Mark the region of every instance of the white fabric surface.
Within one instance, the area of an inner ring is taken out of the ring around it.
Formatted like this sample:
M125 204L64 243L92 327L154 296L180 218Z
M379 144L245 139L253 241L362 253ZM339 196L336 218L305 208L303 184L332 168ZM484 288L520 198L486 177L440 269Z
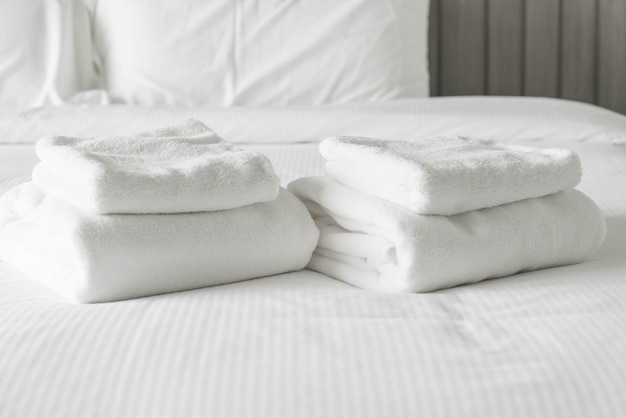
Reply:
M70 300L84 303L113 301L210 286L303 269L308 262L317 242L319 233L304 206L290 193L283 189L276 200L222 211L173 214L111 215L100 216L84 212L60 199L48 195L30 181L12 189L0 198L0 259L8 262Z
M76 138L55 136L43 138L37 142L36 151L42 161L33 170L33 181L43 190L68 201L84 211L97 214L130 213L175 213L224 210L276 199L279 191L279 181L268 158L262 154L247 151L224 141L207 127L198 121L188 120L172 126L134 135L119 137Z
M94 10L95 39L102 64L104 81L112 101L148 105L166 104L227 106L307 105L428 96L427 42L429 0L322 0L310 1L288 0L251 0L243 1L221 0L179 0L175 3L162 0L108 0L98 2Z
M364 291L311 271L303 271L274 277L123 302L92 305L72 305L5 263L0 264L0 416L27 418L54 417L204 417L208 416L265 417L442 417L525 418L530 416L558 418L623 417L626 406L626 335L623 331L626 315L626 147L610 144L623 135L623 117L598 119L593 107L564 104L558 117L556 102L528 101L493 99L470 99L464 111L457 100L422 102L420 112L431 115L435 129L446 135L484 127L486 134L514 133L510 142L541 147L566 147L580 154L584 174L579 188L597 202L607 220L607 238L591 261L571 266L531 272L427 294L383 294ZM86 131L109 117L109 130L140 130L185 119L206 110L182 109L102 109L94 113L80 107L74 115L66 109L43 109L16 117L6 110L0 117L3 134L13 125L14 140L23 141L53 125L73 132ZM284 184L297 177L323 174L324 166L315 144L256 145L244 147L267 153ZM334 125L320 127L320 109L310 110L309 130L339 130L345 121L363 120L380 133L384 121L392 134L413 125L406 114L390 105L387 112L343 109L325 120ZM37 161L33 146L0 146L0 191L27 180ZM257 135L241 135L270 143L271 138L288 139L294 131L290 125L293 112L268 111L267 127L252 115L249 127L235 126L231 132L257 129ZM538 116L543 102L552 105L553 125ZM445 119L452 121L447 132L443 129ZM305 123L304 109L295 114Z
M350 188L388 200L417 213L429 215L452 215L472 210L486 208L525 199L538 197L568 189L579 183L581 175L580 161L576 154L564 149L541 149L498 143L492 141L452 136L442 136L406 141L396 141L351 137L336 137L328 138L320 143L320 152L327 161L326 168L329 175Z
M2 0L0 4L0 105L40 106L46 104L58 104L71 101L78 102L94 102L93 93L80 91L98 88L98 82L92 58L95 53L91 40L91 29L88 11L81 0Z
M472 136L501 142L538 141L548 139L570 143L589 141L608 143L626 143L626 119L623 115L595 106L578 102L545 98L517 97L440 97L372 103L362 103L308 107L242 107L222 109L205 107L166 107L68 105L57 108L44 107L35 109L0 107L0 143L32 143L46 135L78 136L104 136L121 135L153 129L155 125L173 124L188 119L196 119L206 124L226 141L236 143L280 143L319 142L325 138L338 135L372 137L386 139L410 139L440 135Z
M334 225L334 222L327 222L333 219L327 216L328 220L316 216L314 220L321 232L318 243L318 249L329 254L342 252L347 256L351 256L361 262L359 264L365 267L369 267L368 261L372 261L375 263L397 263L398 258L396 249L391 241L383 237L365 233L353 232L348 231L341 227ZM320 212L324 211L320 207Z
M450 216L419 215L391 202L349 188L328 176L302 178L291 183L288 188L307 205L311 202L317 204L311 212L317 218L318 208L322 208L326 218L331 217L331 226L344 228L344 232L366 233L387 240L380 245L380 253L389 253L389 242L397 259L370 257L370 250L360 251L360 247L342 246L333 241L333 247L319 247L332 252L315 254L307 267L364 289L389 292L427 292L496 277L507 276L518 272L582 262L594 253L603 241L606 229L603 216L593 201L579 191L569 190L545 196ZM321 234L327 240L336 241L334 228L329 230L322 226Z

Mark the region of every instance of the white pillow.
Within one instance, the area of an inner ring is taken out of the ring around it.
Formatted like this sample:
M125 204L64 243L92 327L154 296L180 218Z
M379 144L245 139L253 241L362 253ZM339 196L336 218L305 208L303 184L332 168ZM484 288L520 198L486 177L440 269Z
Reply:
M105 84L113 101L149 105L166 104L229 106L299 105L384 100L399 98L428 96L427 45L428 0L177 0L108 0L98 2L95 14L96 42L102 61Z
M93 53L89 15L81 0L0 0L0 104L7 105L40 106L46 104L59 104L71 99L76 100L75 95L81 91L96 88L98 83L93 64Z

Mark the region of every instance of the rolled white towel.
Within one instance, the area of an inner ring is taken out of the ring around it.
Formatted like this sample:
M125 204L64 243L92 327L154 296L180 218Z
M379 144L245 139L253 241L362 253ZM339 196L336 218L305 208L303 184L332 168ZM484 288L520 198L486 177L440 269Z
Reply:
M361 288L380 291L399 292L426 292L491 278L507 276L518 272L581 262L591 255L603 241L606 228L603 216L593 201L581 192L570 190L545 196L451 216L429 216L417 214L391 202L348 188L328 176L297 179L287 187L303 201L317 222L321 233L319 243L308 267Z
M56 136L43 138L37 143L36 152L42 161L35 167L32 177L34 182L43 189L74 204L85 211L98 214L127 213L174 213L225 210L259 202L274 200L278 195L279 181L268 158L262 154L245 150L224 141L201 122L189 120L178 125L126 137L79 138Z
M317 242L319 233L304 205L284 188L276 200L223 211L178 214L100 215L89 214L63 201L45 193L36 185L30 182L16 187L0 198L0 257L71 300L81 302L106 302L215 285L302 269L308 262Z
M420 214L450 215L546 195L571 188L580 182L581 166L578 156L569 150L559 149L543 149L496 143L492 141L455 137L437 137L406 141L393 141L352 137L335 137L324 140L320 145L320 152L328 162L326 166L328 174L349 187L394 202Z

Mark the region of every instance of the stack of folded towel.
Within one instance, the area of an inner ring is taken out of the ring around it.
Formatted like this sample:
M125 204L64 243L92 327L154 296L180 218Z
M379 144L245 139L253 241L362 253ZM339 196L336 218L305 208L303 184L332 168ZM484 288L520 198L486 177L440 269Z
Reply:
M576 263L590 256L601 244L605 235L605 222L600 210L590 198L573 188L581 179L581 166L577 155L567 150L532 148L459 137L442 137L408 141L390 141L350 137L333 137L320 143L320 152L325 159L328 176L302 178L291 183L288 188L305 203L320 229L320 240L308 267L362 288L381 291L426 292L530 270Z
M200 122L191 120L176 126L128 137L90 138L46 137L37 143L36 151L41 160L33 172L33 181L18 186L0 198L0 258L11 263L70 299L81 302L105 302L221 284L300 269L307 264L318 239L318 230L303 204L289 192L281 188L269 160L262 154L246 151L224 141Z

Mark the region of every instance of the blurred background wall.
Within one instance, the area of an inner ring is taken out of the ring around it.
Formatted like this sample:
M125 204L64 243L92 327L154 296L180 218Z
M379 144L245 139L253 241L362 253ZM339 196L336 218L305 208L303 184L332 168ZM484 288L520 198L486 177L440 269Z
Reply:
M431 0L429 43L429 54L432 96L449 95L520 95L558 97L592 103L626 114L626 0Z

